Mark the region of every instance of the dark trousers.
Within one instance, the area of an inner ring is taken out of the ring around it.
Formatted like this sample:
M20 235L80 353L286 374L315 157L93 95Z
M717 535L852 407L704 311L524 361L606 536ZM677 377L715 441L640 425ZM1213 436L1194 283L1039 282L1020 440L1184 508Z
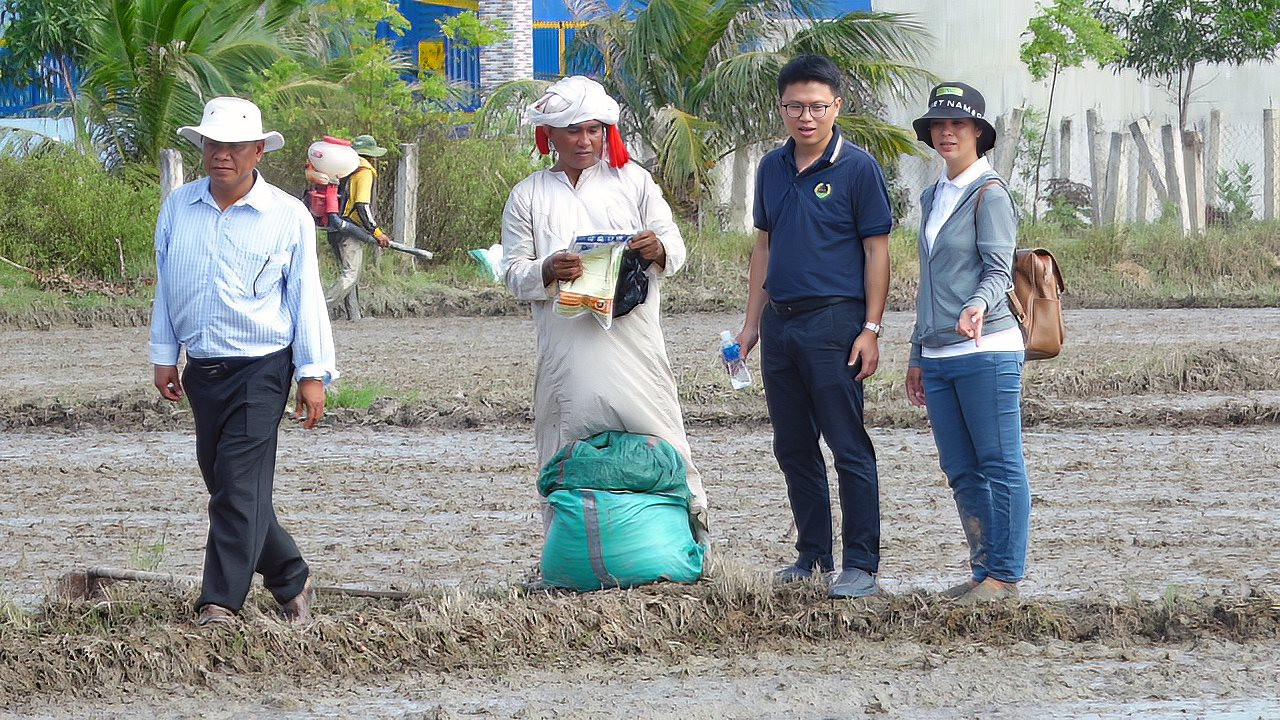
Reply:
M842 512L843 542L842 568L857 568L873 573L878 570L880 538L878 479L874 449L863 424L863 384L853 379L858 372L847 364L853 342L862 329L866 314L864 303L851 300L808 310L769 305L764 310L761 325L761 364L765 393L773 429L775 456L784 475L798 535L796 547L800 567L833 570L832 514L826 465L818 441L824 438L834 457Z
M281 604L300 594L310 571L292 538L278 523L272 503L278 427L284 411L293 372L290 348L258 358L189 359L182 378L195 418L197 460L210 497L208 506L209 522L201 597L196 605L214 604L233 610L240 610L250 589L255 571L263 576L265 586Z

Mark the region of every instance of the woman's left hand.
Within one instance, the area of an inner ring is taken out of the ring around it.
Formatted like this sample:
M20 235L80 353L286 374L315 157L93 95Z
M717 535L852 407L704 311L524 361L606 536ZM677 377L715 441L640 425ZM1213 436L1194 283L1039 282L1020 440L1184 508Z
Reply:
M956 326L956 331L961 335L975 341L975 345L980 344L982 333L985 310L982 306L971 306L963 309L959 320Z
M637 252L644 259L652 261L661 266L665 266L665 250L659 239L652 230L644 230L632 237L628 244L628 248Z

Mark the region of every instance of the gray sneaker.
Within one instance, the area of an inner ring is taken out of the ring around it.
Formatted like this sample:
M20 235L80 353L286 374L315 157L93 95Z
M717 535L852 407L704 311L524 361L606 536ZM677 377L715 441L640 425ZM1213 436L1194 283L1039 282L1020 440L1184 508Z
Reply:
M835 580L829 585L829 598L854 598L878 595L880 590L874 576L861 569L852 568L843 570Z
M802 582L808 580L813 577L813 570L793 564L778 570L775 574L775 578L778 582L785 583Z

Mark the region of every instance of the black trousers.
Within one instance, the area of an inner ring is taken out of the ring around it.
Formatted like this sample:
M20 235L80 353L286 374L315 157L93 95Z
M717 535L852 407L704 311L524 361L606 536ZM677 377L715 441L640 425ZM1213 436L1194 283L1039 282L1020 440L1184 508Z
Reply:
M278 430L290 390L293 371L290 347L267 356L250 358L189 359L182 378L195 418L197 459L209 496L209 528L205 556L202 592L196 607L212 603L238 612L248 595L255 571L263 576L264 585L280 604L300 594L310 571L291 536L279 525L272 502Z
M880 525L878 482L875 452L863 423L863 384L854 379L858 370L846 365L854 340L862 330L866 312L862 301L851 300L813 307L804 303L765 307L761 324L761 365L766 398L773 429L775 457L784 475L797 532L798 566L833 570L833 539L831 499L826 466L819 444L820 436L832 451L838 482L842 515L843 547L842 568L858 568L875 574L879 567Z

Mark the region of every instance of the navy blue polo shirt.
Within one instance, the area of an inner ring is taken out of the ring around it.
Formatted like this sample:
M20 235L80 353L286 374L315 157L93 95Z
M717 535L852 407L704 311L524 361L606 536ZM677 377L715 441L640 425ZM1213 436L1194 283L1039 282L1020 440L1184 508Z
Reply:
M797 175L793 140L766 155L760 163L756 181L754 220L756 228L770 233L770 252L765 285L771 301L790 302L816 297L850 297L865 300L863 238L888 234L893 226L886 182L878 162L866 151L845 140L836 127L823 156Z

